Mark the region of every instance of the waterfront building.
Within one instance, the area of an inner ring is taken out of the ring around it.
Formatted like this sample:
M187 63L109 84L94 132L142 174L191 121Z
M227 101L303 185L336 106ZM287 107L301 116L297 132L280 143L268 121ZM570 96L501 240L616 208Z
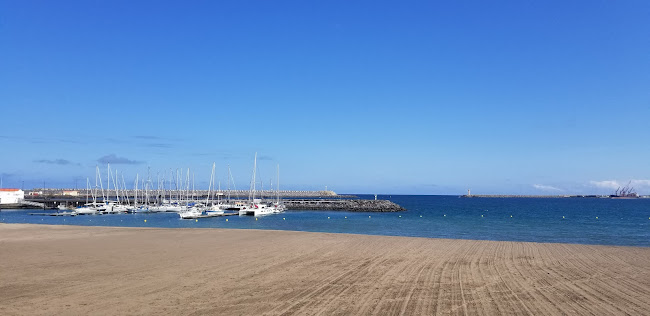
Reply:
M3 188L1 189L0 190L0 204L17 204L21 203L24 199L24 191L19 189Z

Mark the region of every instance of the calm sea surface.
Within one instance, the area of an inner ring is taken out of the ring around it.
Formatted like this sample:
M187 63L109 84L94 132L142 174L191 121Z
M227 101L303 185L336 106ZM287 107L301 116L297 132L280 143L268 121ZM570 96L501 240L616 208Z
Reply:
M334 211L292 211L258 218L233 216L180 221L178 214L170 213L69 216L61 217L28 215L43 210L1 210L0 222L8 223L59 224L68 225L184 228L225 228L286 230L381 235L466 239L568 243L637 246L650 247L650 199L619 200L588 198L461 198L454 196L419 196L391 195L378 198L390 200L406 208L407 212L395 213L365 213Z

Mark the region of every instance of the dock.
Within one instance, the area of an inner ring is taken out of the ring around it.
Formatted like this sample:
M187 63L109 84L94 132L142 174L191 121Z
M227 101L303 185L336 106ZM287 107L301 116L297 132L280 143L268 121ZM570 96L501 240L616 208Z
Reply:
M195 218L205 218L218 217L229 216L240 215L237 213L233 212L231 213L216 214L204 215L200 215Z
M76 216L78 215L74 212L58 212L56 213L29 213L29 215L46 216Z

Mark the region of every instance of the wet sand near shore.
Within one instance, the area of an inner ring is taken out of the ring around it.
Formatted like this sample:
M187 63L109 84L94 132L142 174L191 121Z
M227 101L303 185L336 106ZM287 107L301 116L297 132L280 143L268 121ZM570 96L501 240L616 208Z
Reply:
M646 315L650 313L650 248L538 243L461 240L277 231L222 229L176 229L0 224L0 315L104 315L127 314L186 315L409 315L417 314L520 315L560 315L573 314L622 315Z

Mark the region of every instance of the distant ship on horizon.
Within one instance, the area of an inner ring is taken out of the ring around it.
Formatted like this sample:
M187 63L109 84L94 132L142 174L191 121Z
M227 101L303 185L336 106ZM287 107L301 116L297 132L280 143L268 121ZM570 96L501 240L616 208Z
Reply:
M624 187L622 188L619 187L614 194L609 196L613 199L633 199L640 198L639 194L637 193L633 187L630 187L631 181Z

